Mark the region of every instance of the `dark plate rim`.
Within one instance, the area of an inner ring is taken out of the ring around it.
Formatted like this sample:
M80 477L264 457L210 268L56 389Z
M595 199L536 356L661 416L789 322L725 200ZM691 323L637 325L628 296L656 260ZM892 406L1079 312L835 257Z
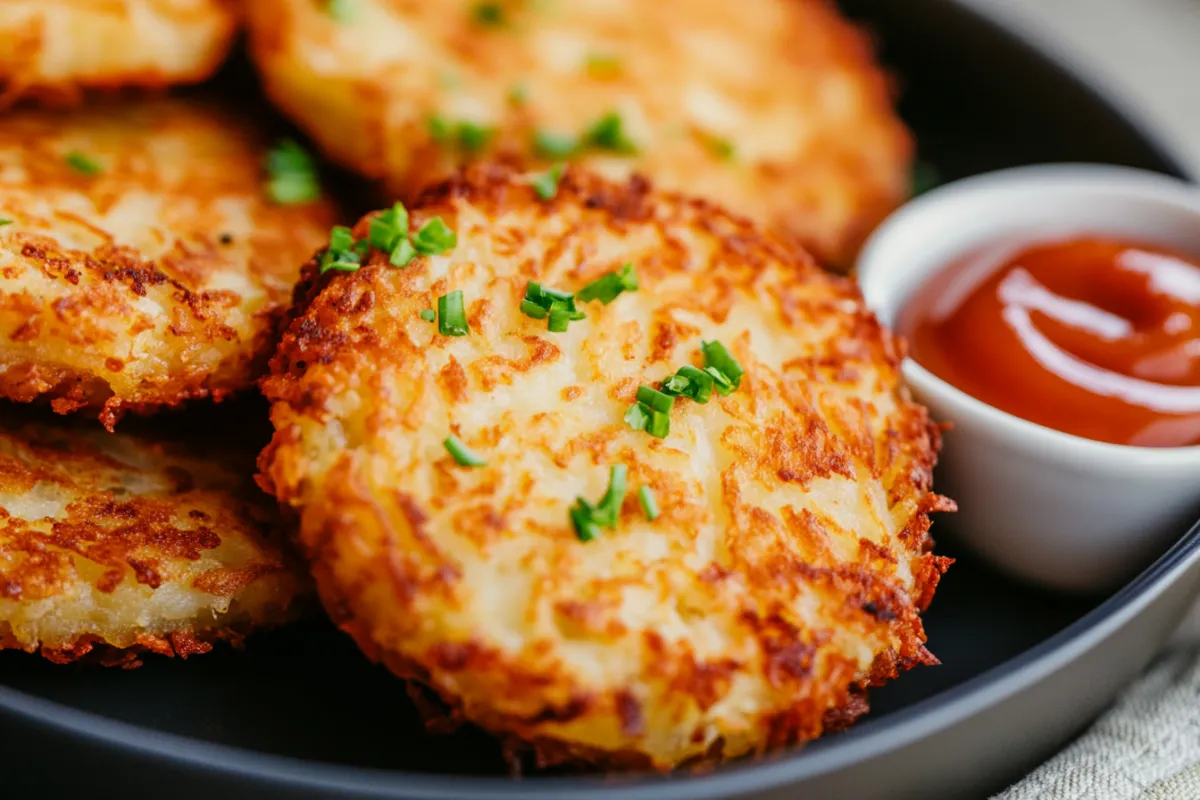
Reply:
M1200 558L1200 526L1198 522L1150 567L1078 620L1032 648L958 685L875 721L869 719L844 734L825 739L771 761L737 764L706 775L617 778L592 777L522 780L436 775L321 763L223 745L125 723L37 697L0 685L0 711L73 737L198 769L244 777L247 781L329 792L353 792L360 796L401 797L411 800L518 800L536 791L542 800L574 800L582 795L630 800L702 800L770 789L824 775L932 735L1021 691L1086 652L1145 608ZM1016 46L1049 63L1081 91L1110 109L1176 177L1192 178L1176 151L1148 121L1148 116L1129 99L1110 90L1090 72L1008 14L980 9L975 3L956 0L965 13L1004 32Z

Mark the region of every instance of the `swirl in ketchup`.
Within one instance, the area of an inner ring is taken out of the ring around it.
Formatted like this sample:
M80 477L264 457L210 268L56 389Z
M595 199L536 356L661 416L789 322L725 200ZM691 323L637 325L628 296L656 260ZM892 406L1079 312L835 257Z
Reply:
M1103 442L1150 447L1180 447L1200 444L1200 263L1192 256L1155 246L1101 238L1082 238L1022 246L998 245L982 249L951 265L921 288L905 307L898 327L910 339L910 355L926 369L983 402L1030 421L1071 434Z

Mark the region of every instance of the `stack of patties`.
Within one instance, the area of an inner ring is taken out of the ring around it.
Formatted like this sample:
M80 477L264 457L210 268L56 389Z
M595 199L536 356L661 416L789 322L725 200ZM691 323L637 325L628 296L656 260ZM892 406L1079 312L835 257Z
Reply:
M89 99L83 105L50 111L22 103L0 111L0 396L9 402L0 409L0 647L37 651L58 662L85 655L129 666L144 652L196 654L218 639L240 640L250 629L289 619L310 582L289 554L275 505L253 486L253 451L215 429L184 445L168 441L171 425L152 435L111 433L124 415L216 400L252 388L268 357L302 262L326 236L334 212L316 188L315 175L273 183L265 163L269 148L254 124L198 100ZM0 10L0 28L19 22L44 33L38 58L6 65L10 93L37 85L77 85L141 74L150 53L174 52L176 61L162 64L162 80L191 73L183 51L159 49L161 29L147 9L100 26L123 44L96 52L114 60L101 69L58 27L80 3L10 3ZM206 51L223 51L231 25L191 29L204 15L182 14L182 3L162 3L164 26L180 10L178 38ZM276 152L275 160L297 160L295 147ZM185 413L173 422L176 430L190 427ZM194 66L216 61L197 52Z
M900 384L901 345L869 313L854 282L817 265L846 266L869 228L905 198L912 146L863 37L824 0L410 2L406 0L258 0L245 4L251 52L269 94L332 159L374 181L369 204L386 206L350 227L333 227L311 163L297 145L268 150L211 108L171 100L4 114L0 147L0 395L88 420L85 430L56 426L47 413L0 436L0 643L67 660L103 644L106 661L129 661L129 648L186 654L288 615L308 576L294 572L281 538L298 543L327 612L364 652L408 681L414 701L438 729L471 722L497 735L515 760L661 770L761 753L847 725L866 709L865 691L914 665L933 663L920 617L950 560L932 554L928 515L954 506L931 491L938 430ZM175 406L185 427L192 407L247 389L268 370L262 384L275 436L258 458L258 480L297 525L280 538L276 512L246 488L253 476L225 443L193 451L109 433L125 416ZM189 79L221 45L223 4L128 1L112 11L140 9L111 34L136 38L159 23L188 48L147 50L162 73ZM104 84L97 74L143 76L136 56L91 59L51 36L35 61L8 56L9 94L63 95L53 87ZM81 3L15 4L44 23Z

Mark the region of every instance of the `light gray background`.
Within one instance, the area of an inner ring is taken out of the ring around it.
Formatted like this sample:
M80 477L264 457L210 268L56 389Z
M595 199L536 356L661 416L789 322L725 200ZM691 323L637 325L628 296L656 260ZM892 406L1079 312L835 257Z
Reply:
M1073 57L1088 74L1098 77L1132 106L1145 112L1196 176L1200 179L1200 0L965 0L968 4L996 17L1012 19L1054 49Z

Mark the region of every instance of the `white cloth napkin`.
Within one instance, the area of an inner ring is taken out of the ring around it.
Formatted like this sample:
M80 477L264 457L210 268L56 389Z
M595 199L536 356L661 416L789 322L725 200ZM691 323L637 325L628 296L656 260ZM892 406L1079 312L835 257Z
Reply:
M1200 796L1200 651L1192 648L1171 651L1119 699L1116 705L1075 742L1016 785L997 796L995 800L1197 800Z

